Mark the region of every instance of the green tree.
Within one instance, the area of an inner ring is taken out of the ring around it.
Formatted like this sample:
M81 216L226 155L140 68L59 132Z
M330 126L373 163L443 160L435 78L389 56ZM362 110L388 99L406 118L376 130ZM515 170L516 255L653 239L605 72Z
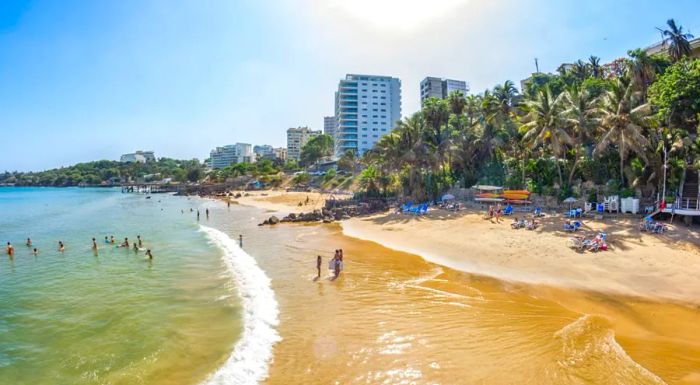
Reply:
M650 145L644 134L643 125L646 118L652 113L649 104L642 104L639 92L635 92L632 84L622 79L617 79L612 89L604 95L601 111L602 117L602 135L594 151L598 156L612 145L616 145L619 156L620 186L625 186L624 163L630 151L635 153L648 163L646 151Z
M667 22L668 29L656 28L662 33L664 45L668 45L668 52L673 61L676 62L685 56L690 55L691 49L689 40L693 38L692 34L683 32L683 27L677 25L674 19L669 19Z
M666 125L680 127L689 131L695 131L698 125L698 114L700 114L700 60L694 60L690 61L684 60L670 66L649 89L649 100L659 111L659 117Z
M311 165L323 158L332 156L334 147L333 139L330 135L322 134L312 137L302 148L300 157L301 163L307 166Z

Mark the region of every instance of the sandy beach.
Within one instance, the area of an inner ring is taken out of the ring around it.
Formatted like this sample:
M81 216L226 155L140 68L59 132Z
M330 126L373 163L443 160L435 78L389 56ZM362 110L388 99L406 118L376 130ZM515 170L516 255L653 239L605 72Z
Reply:
M333 194L314 192L290 192L275 190L267 190L263 191L250 191L232 192L234 195L240 192L241 196L237 198L231 198L232 203L240 204L263 209L273 212L287 214L291 213L308 212L324 207L326 200L334 198L339 199L347 199L351 195L343 194Z
M663 236L639 231L637 220L630 218L583 219L584 227L575 233L592 237L597 230L608 233L609 250L597 252L580 252L569 247L569 239L573 234L561 230L565 218L552 212L540 219L541 225L534 231L523 229L515 230L509 225L514 217L506 217L499 223L485 218L485 213L469 209L458 212L436 209L423 216L390 213L352 219L341 222L343 233L348 236L378 243L389 248L418 255L429 261L461 271L512 281L555 286L700 304L700 280L696 278L700 269L700 232L677 222ZM306 212L321 208L331 195L313 192L259 191L237 198L233 202L284 214L292 212ZM342 199L346 196L335 196Z
M700 256L698 245L699 233L683 225L674 225L662 236L639 231L635 219L582 220L585 226L575 234L592 236L597 231L606 231L610 250L596 252L579 252L569 247L569 239L573 234L562 231L563 217L550 215L541 220L542 224L537 230L511 229L512 217L505 217L500 223L484 218L485 213L473 211L452 212L436 209L421 217L402 214L386 214L348 220L342 223L344 233L349 236L379 243L390 248L419 255L430 261L462 271L513 281L573 288L694 303L700 304Z

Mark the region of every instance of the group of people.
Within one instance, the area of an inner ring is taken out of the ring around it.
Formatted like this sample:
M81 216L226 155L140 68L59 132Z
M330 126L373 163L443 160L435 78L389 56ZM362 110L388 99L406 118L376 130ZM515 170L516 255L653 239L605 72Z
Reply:
M495 217L497 223L500 223L500 219L503 214L503 209L500 203L498 203L494 206L495 205L489 205L488 212L488 216L489 220L493 219Z
M137 235L137 241L133 243L133 249L136 254L142 248L143 242L140 235ZM33 244L31 238L27 238L26 245L28 248L32 248L33 255L38 255L39 251ZM14 247L8 240L6 248L6 252L10 257L14 257ZM107 244L115 245L116 241L113 235L109 237L105 236L104 243ZM97 239L93 237L91 248L96 255L98 248ZM117 247L122 247L129 248L130 244L127 236ZM65 244L62 240L58 240L58 251L62 253L65 251ZM145 254L148 259L154 259L150 249L147 249Z
M338 277L343 269L343 249L336 249L334 256L329 262L329 269L334 271L334 279L338 278ZM317 259L317 279L321 277L322 256L318 254Z

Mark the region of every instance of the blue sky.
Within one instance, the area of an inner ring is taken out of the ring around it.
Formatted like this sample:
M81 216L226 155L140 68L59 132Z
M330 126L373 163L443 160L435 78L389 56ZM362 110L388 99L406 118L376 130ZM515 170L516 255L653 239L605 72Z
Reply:
M333 113L333 93L339 79L349 72L397 76L402 82L404 116L419 109L418 82L427 75L467 80L475 93L508 79L518 82L534 70L534 57L539 59L541 70L552 71L561 63L596 55L606 62L624 55L628 49L650 45L659 40L658 28L670 17L700 37L700 3L693 1L570 1L516 0L485 1L465 0L389 0L161 1L139 0L109 1L24 1L4 0L0 2L0 131L3 147L0 170L39 170L99 159L117 159L120 154L138 149L155 150L157 156L204 159L213 146L240 142L285 146L285 129L303 124L321 130L324 116Z

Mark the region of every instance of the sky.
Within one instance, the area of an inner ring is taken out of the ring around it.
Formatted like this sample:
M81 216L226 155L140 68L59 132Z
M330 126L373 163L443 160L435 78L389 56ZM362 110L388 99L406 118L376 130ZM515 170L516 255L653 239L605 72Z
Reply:
M419 83L426 75L466 80L474 94L510 79L518 83L535 70L534 58L538 58L541 71L552 72L562 63L597 55L605 62L624 56L629 49L648 46L661 39L656 27L663 27L667 18L673 18L686 29L700 37L700 1L511 0L230 0L226 1L130 0L47 0L43 1L1 0L0 5L0 170L41 170L99 159L118 159L121 153L152 149L158 157L206 159L212 147L240 142L286 146L286 128L300 126L322 129L324 116L333 115L334 91L347 72L399 77L402 83L402 112L405 117L419 109Z

